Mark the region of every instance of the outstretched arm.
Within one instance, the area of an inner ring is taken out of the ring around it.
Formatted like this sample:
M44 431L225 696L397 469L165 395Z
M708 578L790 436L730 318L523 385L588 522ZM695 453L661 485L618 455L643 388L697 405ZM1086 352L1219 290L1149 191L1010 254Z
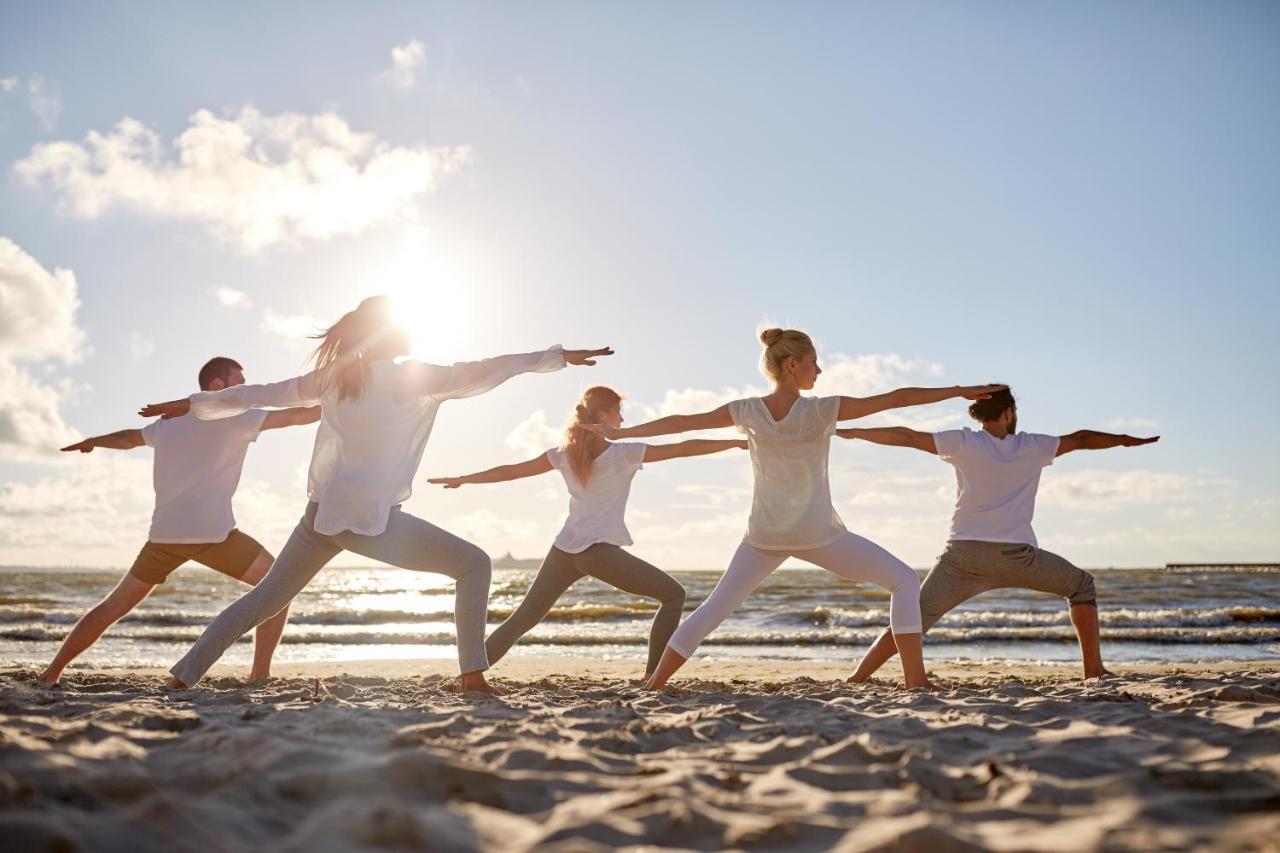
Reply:
M747 449L749 443L745 440L718 440L694 439L676 443L646 446L643 462L647 463L694 456L706 455L732 449Z
M299 377L274 383L253 385L243 384L216 391L199 392L186 398L145 406L138 413L143 417L160 417L168 419L192 412L200 419L219 419L239 415L252 408L280 408L317 405L320 401L321 389L317 375L313 372Z
M902 388L882 394L863 398L841 397L837 420L855 419L885 410L934 403L958 397L970 400L987 399L994 393L1008 389L1006 384L991 384L975 386L955 386L944 388Z
M836 435L848 439L859 439L882 445L908 447L935 454L937 450L933 435L903 427L889 427L885 428L847 428L837 430Z
M1080 430L1073 433L1059 437L1059 443L1056 455L1060 456L1066 453L1078 450L1092 450L1113 448L1118 446L1131 447L1153 443L1159 441L1159 436L1147 438L1141 438L1118 434L1114 434L1090 430Z
M546 453L539 456L524 462L496 467L483 471L457 477L449 477L429 478L427 482L449 488L456 488L466 484L480 484L504 482L538 475L553 470Z
M261 427L261 431L285 427L311 424L319 420L321 413L321 408L317 406L278 410L270 412L264 420Z
M610 439L637 438L671 434L699 430L729 427L734 425L727 404L714 410L700 414L667 416L647 423L617 429L598 424L581 424L582 428L590 430Z
M564 350L558 345L539 352L505 355L473 362L462 362L447 366L436 365L419 362L405 362L401 367L403 377L400 392L408 395L431 396L441 400L463 398L482 394L523 373L556 371L568 365L595 366L597 358L614 354L609 347L589 350Z
M140 429L126 429L108 434L87 438L77 443L61 448L63 452L78 451L82 453L89 453L98 447L126 450L142 446L144 442Z

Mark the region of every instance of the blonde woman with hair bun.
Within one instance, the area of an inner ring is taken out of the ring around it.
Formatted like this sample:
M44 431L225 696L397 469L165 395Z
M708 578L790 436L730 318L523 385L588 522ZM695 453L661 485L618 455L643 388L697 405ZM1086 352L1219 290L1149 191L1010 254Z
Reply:
M760 367L775 387L765 396L740 399L701 414L669 416L625 429L604 424L588 427L610 439L635 438L733 426L746 434L754 472L753 501L746 534L727 570L708 597L674 633L654 673L644 686L660 690L710 633L733 612L760 583L790 556L812 563L849 580L872 583L891 591L890 622L908 688L931 688L923 663L919 579L913 570L876 543L847 530L832 505L828 475L829 444L839 421L864 417L888 409L932 403L956 397L980 400L1005 387L998 385L940 388L905 388L865 398L842 396L805 396L822 373L811 338L796 329L767 328L759 334L764 350Z
M504 482L559 470L570 493L569 515L517 609L485 640L489 663L496 663L521 637L542 621L569 587L588 575L626 592L652 599L659 605L651 626L645 677L651 677L680 619L685 600L685 588L669 575L623 549L633 543L625 524L625 510L632 479L644 463L709 454L735 448L746 449L746 440L691 440L673 444L612 443L583 426L591 424L617 428L622 425L621 396L611 388L599 385L585 390L567 425L563 444L527 461L457 477L431 478L429 482L453 489L468 484Z

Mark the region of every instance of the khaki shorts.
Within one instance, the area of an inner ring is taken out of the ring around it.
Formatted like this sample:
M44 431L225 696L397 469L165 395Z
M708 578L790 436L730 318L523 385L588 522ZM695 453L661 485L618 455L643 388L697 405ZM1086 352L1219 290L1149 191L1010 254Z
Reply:
M216 543L183 544L146 542L128 573L147 584L162 584L173 571L190 559L230 577L241 580L264 549L255 539L237 529L233 529L224 541Z
M1058 555L1030 545L1014 543L995 543L967 540L951 540L920 588L920 598L923 626L926 631L946 613L970 598L987 591L1004 588L1023 588L1061 596L1071 605L1096 605L1096 592L1093 576Z

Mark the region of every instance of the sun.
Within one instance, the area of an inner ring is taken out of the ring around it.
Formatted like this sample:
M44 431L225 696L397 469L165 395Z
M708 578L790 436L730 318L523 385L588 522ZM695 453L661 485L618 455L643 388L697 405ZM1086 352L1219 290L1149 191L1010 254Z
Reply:
M458 352L465 349L472 330L472 306L458 275L446 255L431 243L428 228L417 226L406 230L398 253L389 260L380 278L383 291L392 297L397 319L410 334L413 357L421 360L447 363L458 360Z

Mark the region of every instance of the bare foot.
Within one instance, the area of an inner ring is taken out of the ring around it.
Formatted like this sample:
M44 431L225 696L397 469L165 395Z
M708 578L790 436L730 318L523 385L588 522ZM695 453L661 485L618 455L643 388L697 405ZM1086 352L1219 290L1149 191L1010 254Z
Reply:
M462 693L469 692L478 692L497 697L503 695L500 691L488 684L482 671L461 674L459 678L458 692Z
M924 682L912 685L910 684L898 689L905 691L937 692L938 690L937 686L927 679Z
M53 673L49 670L47 670L39 676L37 680L41 683L47 686L53 686L57 684L60 678L61 673Z
M189 686L182 682L175 676L170 678L165 687L169 689L189 689Z
M1085 674L1085 680L1096 679L1102 679L1116 677L1114 673L1104 667L1103 667L1099 673L1095 674Z
M254 684L268 680L272 677L269 671L261 673L251 673L246 683L247 685Z
M870 679L864 678L859 679L856 675L852 675L845 679L845 683L852 684L862 684L866 683Z

